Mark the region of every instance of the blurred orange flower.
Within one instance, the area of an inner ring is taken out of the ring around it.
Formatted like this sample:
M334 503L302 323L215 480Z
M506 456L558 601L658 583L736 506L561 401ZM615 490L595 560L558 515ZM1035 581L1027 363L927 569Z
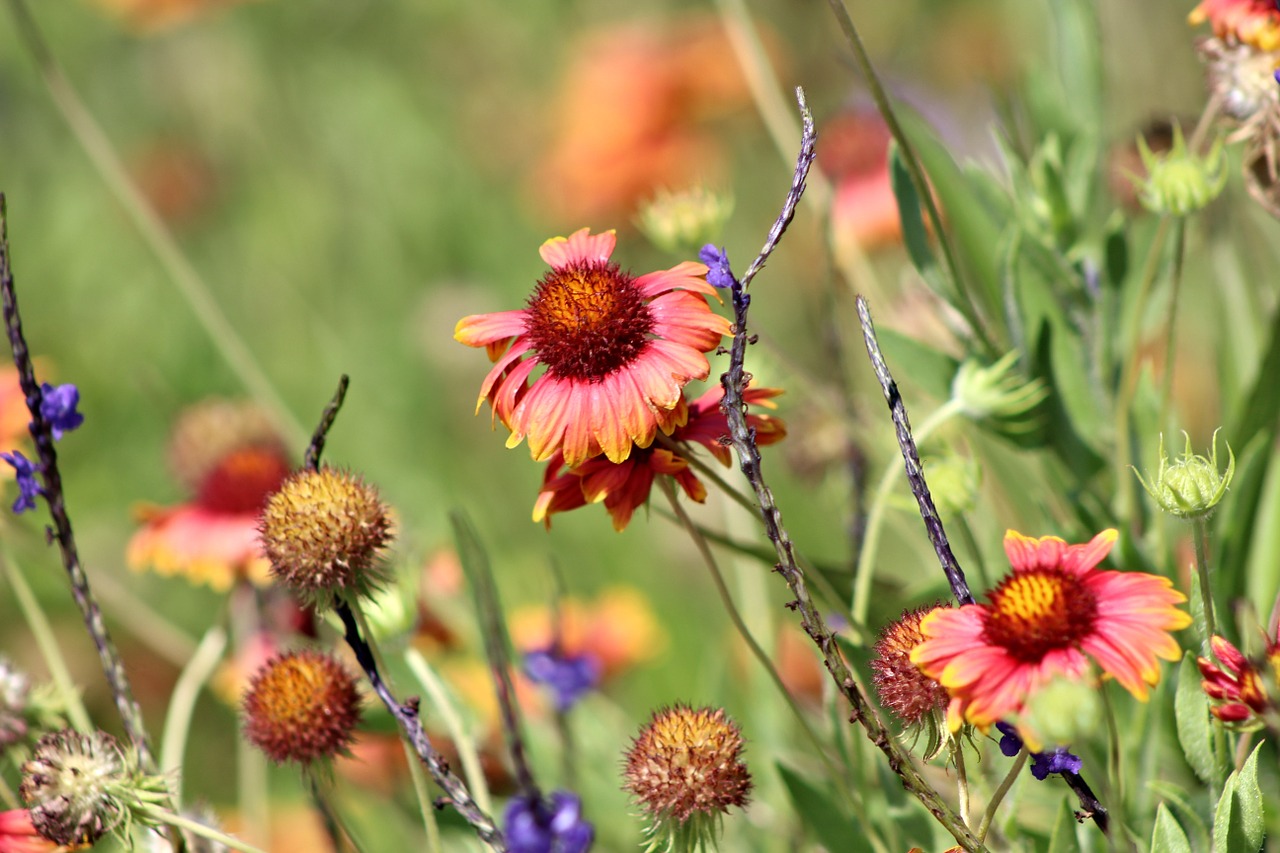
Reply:
M666 638L648 602L638 590L625 587L612 587L591 603L568 597L559 604L559 626L553 624L551 608L545 605L524 606L515 610L509 620L513 644L520 652L547 649L558 639L560 651L567 655L592 654L602 666L602 679L607 679L657 655L665 644Z
M18 449L29 440L30 434L28 427L31 419L20 384L17 368L11 365L5 365L0 368L0 451L9 452ZM0 465L0 479L13 479L15 469L9 465Z
M706 118L744 108L751 99L725 31L716 19L706 16L692 16L665 22L627 22L592 32L570 51L574 59L567 71L550 126L554 129L548 150L534 177L534 191L541 207L551 206L552 215L567 221L632 215L641 201L659 189L715 180L713 173L725 154L714 134L700 125Z
M1211 24L1215 35L1223 39L1234 39L1263 51L1272 51L1280 48L1280 11L1273 0L1203 0L1189 14L1188 21L1192 26L1207 22Z
M258 531L259 516L267 497L277 489L289 472L290 464L282 442L261 413L251 405L212 400L188 410L177 423L170 449L170 462L195 495L191 500L175 507L141 506L136 512L143 525L130 540L127 551L128 564L136 570L151 569L163 575L182 574L193 583L204 583L219 591L227 591L238 578L266 585L271 565L262 552Z
M833 244L838 255L847 254L851 243L865 250L896 243L901 237L901 228L888 166L888 147L891 137L887 127L875 109L848 109L828 120L819 136L818 165L834 184L835 192L832 204L831 223Z
M184 23L205 13L240 3L245 0L92 0L96 4L124 22L129 28L142 33L154 33Z

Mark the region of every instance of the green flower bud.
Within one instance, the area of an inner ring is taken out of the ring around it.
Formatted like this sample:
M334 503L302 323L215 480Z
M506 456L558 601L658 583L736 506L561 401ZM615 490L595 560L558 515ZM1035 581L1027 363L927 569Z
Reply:
M1051 749L1057 746L1081 742L1098 729L1104 716L1097 687L1089 683L1058 677L1030 696L1019 719L1019 728L1027 739L1033 738L1039 742L1036 752Z
M973 361L966 361L961 365L953 379L951 392L953 402L960 407L964 414L974 420L989 418L1016 418L1026 415L1048 396L1048 391L1040 380L1025 381L1013 371L1019 353L1010 352L993 364L984 367Z
M1225 153L1222 139L1218 139L1203 158L1189 151L1180 128L1175 124L1172 149L1163 154L1154 154L1140 135L1137 139L1137 146L1148 176L1137 181L1140 201L1149 211L1183 216L1204 208L1219 195L1226 184Z
M1217 431L1215 430L1210 458L1192 454L1189 436L1184 432L1186 439L1185 449L1181 457L1171 462L1166 458L1161 435L1158 454L1160 458L1159 469L1150 482L1135 470L1136 475L1146 491L1163 511L1187 520L1207 517L1224 496L1234 473L1235 462L1233 453L1228 443L1228 465L1225 473L1220 474L1216 448Z
M637 223L640 229L659 249L674 254L696 253L704 244L717 242L734 206L733 196L720 194L703 187L694 187L676 192L661 189L640 211Z

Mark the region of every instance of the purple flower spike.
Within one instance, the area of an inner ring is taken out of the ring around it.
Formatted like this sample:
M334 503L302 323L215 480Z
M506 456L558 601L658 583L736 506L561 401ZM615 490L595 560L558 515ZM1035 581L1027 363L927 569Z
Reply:
M580 798L570 792L558 791L552 794L550 802L531 796L517 797L508 802L504 817L504 832L510 853L586 853L594 838L593 826L582 818Z
M50 423L54 440L60 440L64 433L74 430L83 423L85 417L76 410L79 400L79 389L73 384L64 384L55 387L49 383L43 383L40 410L42 416Z
M737 282L731 270L727 254L723 248L718 248L712 244L705 244L699 252L699 259L709 267L706 279L709 284L719 288L730 288Z
M27 459L20 451L14 451L0 453L0 457L15 469L16 479L19 489L19 496L13 505L12 509L14 513L19 514L27 510L36 508L36 498L42 494L42 490L36 479L36 475L39 469L32 461Z
M1031 772L1035 778L1042 781L1054 773L1078 773L1083 763L1081 758L1069 752L1067 747L1060 746L1050 752L1031 752L1032 763ZM1014 726L1003 722L997 722L996 726L1003 736L999 743L1001 751L1006 757L1014 757L1021 751L1024 745Z
M554 648L526 653L524 657L524 671L533 682L548 686L552 691L557 711L563 713L573 706L584 694L598 685L601 674L601 665L597 658L591 655L567 656Z

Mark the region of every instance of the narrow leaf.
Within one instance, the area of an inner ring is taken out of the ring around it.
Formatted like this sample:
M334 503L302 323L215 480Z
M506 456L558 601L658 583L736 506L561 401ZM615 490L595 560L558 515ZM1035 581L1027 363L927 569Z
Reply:
M1161 803L1158 807L1151 843L1151 853L1191 853L1192 848L1185 833L1165 805Z
M1213 740L1208 702L1201 688L1201 678L1193 656L1189 651L1184 657L1179 667L1177 692L1175 698L1175 716L1178 739L1187 762L1199 779L1207 784L1215 779L1215 761L1212 744Z
M802 774L778 762L777 768L803 824L821 845L830 850L869 851L874 849L868 839L872 827L857 827L843 813L835 797L813 785Z

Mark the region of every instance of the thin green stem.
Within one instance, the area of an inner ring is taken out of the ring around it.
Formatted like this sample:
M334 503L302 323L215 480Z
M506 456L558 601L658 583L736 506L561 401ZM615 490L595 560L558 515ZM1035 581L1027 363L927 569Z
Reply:
M1108 747L1108 772L1111 790L1107 801L1111 804L1111 812L1118 818L1124 814L1123 806L1125 794L1124 787L1124 754L1114 707L1110 693L1104 683L1098 691L1102 700L1107 729ZM1113 832L1120 832L1116 828Z
M159 768L161 772L181 771L195 706L200 693L221 662L228 643L228 634L219 623L209 628L193 655L182 671L172 691L163 729ZM184 774L177 772L173 782L173 802L178 808L182 806Z
M364 847L343 817L333 798L333 785L331 779L321 778L319 774L307 773L307 781L314 805L321 814L321 818L334 845L336 853L340 853L343 849L341 842L344 837L355 853L363 853Z
M20 41L31 56L54 103L68 127L118 202L125 210L159 261L226 363L252 396L273 415L290 440L299 445L306 443L308 434L289 410L241 337L214 298L211 290L182 251L172 233L131 177L111 142L66 77L40 31L24 0L10 0Z
M49 622L36 597L13 561L6 538L0 541L0 562L25 620L46 664L73 726L80 732L92 732L95 728L72 678Z
M1193 535L1198 585L1202 603L1203 617L1203 624L1199 626L1202 636L1202 642L1205 650L1209 649L1209 641L1216 633L1216 623L1210 576L1210 569L1208 551L1208 532L1206 519L1202 516L1193 520Z
M709 545L678 501L675 490L668 477L658 477L658 483L678 520L691 537L711 576L723 606L738 633L776 687L815 749L816 753L826 768L830 779L838 781L841 777L827 747L818 736L786 686L769 656L750 632L735 604ZM866 817L859 802L848 793L844 786L836 785L845 794L847 801L862 817Z
M899 149L902 159L918 195L924 205L930 226L941 248L957 299L955 306L965 318L973 334L989 352L993 347L963 275L920 161L913 145L902 127L892 104L876 72L855 25L842 0L827 0L852 51L856 63L879 111Z
M1162 430L1169 426L1168 421L1176 363L1176 326L1182 277L1185 257L1186 221L1184 217L1180 217L1175 221L1173 266L1171 277L1171 297L1166 322L1166 343L1164 359L1164 372L1160 400L1160 414L1158 422Z
M960 817L966 826L972 826L971 819L971 797L962 741L956 737L949 740L950 749L956 770L957 784L958 806Z
M900 477L904 475L903 465L888 465L884 470L872 498L860 552L857 560L853 594L850 610L852 620L857 624L864 624L867 618L878 548L890 496ZM917 445L923 444L935 432L949 420L962 412L962 403L952 398L932 413L914 432Z
M434 711L440 715L446 730L455 743L468 785L478 806L487 812L492 810L490 794L474 738L465 729L448 690L425 658L417 649L409 648L404 651L404 659L410 671L426 693Z
M141 803L132 807L136 812L153 820L179 828L194 835L208 839L243 853L266 853L262 849L174 812L153 804Z
M720 473L703 461L686 445L658 432L655 438L655 442L666 449L678 455L697 471L711 481L724 492L724 494L740 506L749 511L753 516L758 514L758 507L747 496L740 492L723 479Z
M985 809L975 834L980 841L984 842L992 824L996 812L1027 762L1029 754L1024 746L1014 761L1008 772L994 792L990 801Z

